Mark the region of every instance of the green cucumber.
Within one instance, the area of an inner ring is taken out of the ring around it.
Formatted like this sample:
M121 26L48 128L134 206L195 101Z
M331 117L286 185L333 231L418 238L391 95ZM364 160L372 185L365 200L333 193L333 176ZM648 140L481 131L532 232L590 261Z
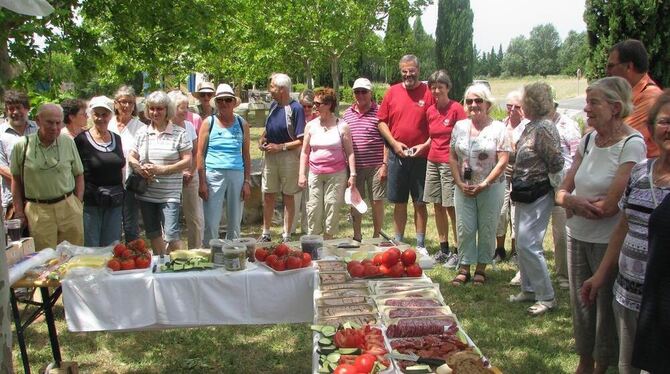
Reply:
M350 322L348 321L344 323L343 322L342 327L344 329L351 329L352 327Z
M311 330L317 332L321 333L324 326L325 325L317 325L315 324L310 326Z
M357 355L361 354L361 350L358 348L339 348L338 351L340 354L345 355Z
M331 372L335 370L337 368L338 364L339 363L329 362L328 361L328 365L331 371Z
M328 346L333 345L333 343L332 339L327 338L323 337L324 338L319 339L318 344L320 346Z
M328 363L324 363L321 367L319 367L318 373L323 374L327 374L332 372L332 371L329 366Z
M336 351L337 349L338 348L333 345L329 345L331 346L324 346L319 348L319 352L322 354L323 354L327 355Z
M331 363L338 363L339 361L341 356L340 353L334 352L327 355L326 360Z
M321 331L322 335L325 337L331 337L335 335L336 333L336 328L332 326L324 326Z
M418 374L428 374L432 372L432 371L429 365L414 365L412 366L406 367L404 370L405 373Z

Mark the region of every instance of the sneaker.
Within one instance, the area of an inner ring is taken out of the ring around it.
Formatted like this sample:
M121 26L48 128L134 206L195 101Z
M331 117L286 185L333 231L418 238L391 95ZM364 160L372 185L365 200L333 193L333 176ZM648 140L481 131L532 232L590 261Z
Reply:
M569 280L564 277L558 277L558 282L559 288L564 289L569 289Z
M267 242L271 242L272 241L270 235L268 234L263 234L258 240L259 243Z
M291 242L292 240L290 235L282 235L282 237L281 242L284 243Z
M450 269L455 269L458 265L459 261L458 254L456 253L451 253L448 258L446 262L444 263L444 267Z
M524 302L535 301L535 294L531 292L527 292L523 291L515 295L510 295L508 299L509 302Z
M556 305L555 299L551 299L553 300L543 301L536 301L536 303L527 309L527 311L530 315L534 316L538 316L543 314L549 311L555 307Z
M430 256L426 248L424 247L417 246L416 249L417 253L421 255L426 257L430 257Z
M520 286L521 284L521 276L520 271L517 271L517 272L510 282L509 283L510 285L515 286Z
M432 257L436 263L443 264L447 261L450 255L450 254L442 252L441 250L438 250Z

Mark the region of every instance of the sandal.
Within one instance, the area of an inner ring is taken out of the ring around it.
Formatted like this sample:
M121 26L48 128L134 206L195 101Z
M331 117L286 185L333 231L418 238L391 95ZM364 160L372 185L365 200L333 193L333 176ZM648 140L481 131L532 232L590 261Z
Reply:
M538 316L543 314L554 308L556 304L554 299L546 301L537 301L535 304L528 308L528 313L533 316Z
M487 279L486 274L482 271L476 271L474 272L473 281L473 285L477 286L481 286L485 284Z
M455 286L460 286L466 283L470 280L471 277L469 271L464 269L460 269L457 275L453 279L451 283Z
M531 292L527 292L523 291L515 295L510 295L508 300L510 301L508 302L524 302L535 301L535 294Z

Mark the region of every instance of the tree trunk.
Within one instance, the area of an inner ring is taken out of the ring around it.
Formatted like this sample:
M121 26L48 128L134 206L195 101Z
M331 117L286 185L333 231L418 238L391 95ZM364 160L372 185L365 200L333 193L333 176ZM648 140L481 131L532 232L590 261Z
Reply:
M333 87L334 90L337 94L339 91L339 84L340 86L339 77L339 57L335 56L331 56L331 72Z
M311 66L311 62L308 58L304 60L304 65L305 73L306 85L308 89L313 89L313 79Z

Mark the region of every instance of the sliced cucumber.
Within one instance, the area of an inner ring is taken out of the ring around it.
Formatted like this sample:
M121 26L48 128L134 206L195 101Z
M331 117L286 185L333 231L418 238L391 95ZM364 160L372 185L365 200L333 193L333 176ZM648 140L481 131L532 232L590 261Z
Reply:
M342 328L347 329L348 329L352 328L351 323L348 321L342 324Z
M324 346L319 348L319 350L320 354L324 354L327 355L336 351L337 349L338 348L333 345L329 345L331 346Z
M358 329L362 328L361 327L361 325L355 322L350 322L350 324L351 328Z
M334 352L327 355L326 360L331 363L338 363L340 359L341 355L340 353Z
M357 355L361 354L361 350L358 348L339 348L337 352L343 355Z
M414 365L412 366L406 367L404 371L405 373L418 374L428 374L432 372L430 366L428 365Z
M319 339L318 344L320 346L328 346L333 345L333 343L332 339L323 337L324 338Z
M318 373L320 374L324 374L331 373L332 371L328 363L324 363L321 367L319 367Z
M336 328L332 326L324 326L321 330L322 335L325 337L331 337L335 335L336 333Z

